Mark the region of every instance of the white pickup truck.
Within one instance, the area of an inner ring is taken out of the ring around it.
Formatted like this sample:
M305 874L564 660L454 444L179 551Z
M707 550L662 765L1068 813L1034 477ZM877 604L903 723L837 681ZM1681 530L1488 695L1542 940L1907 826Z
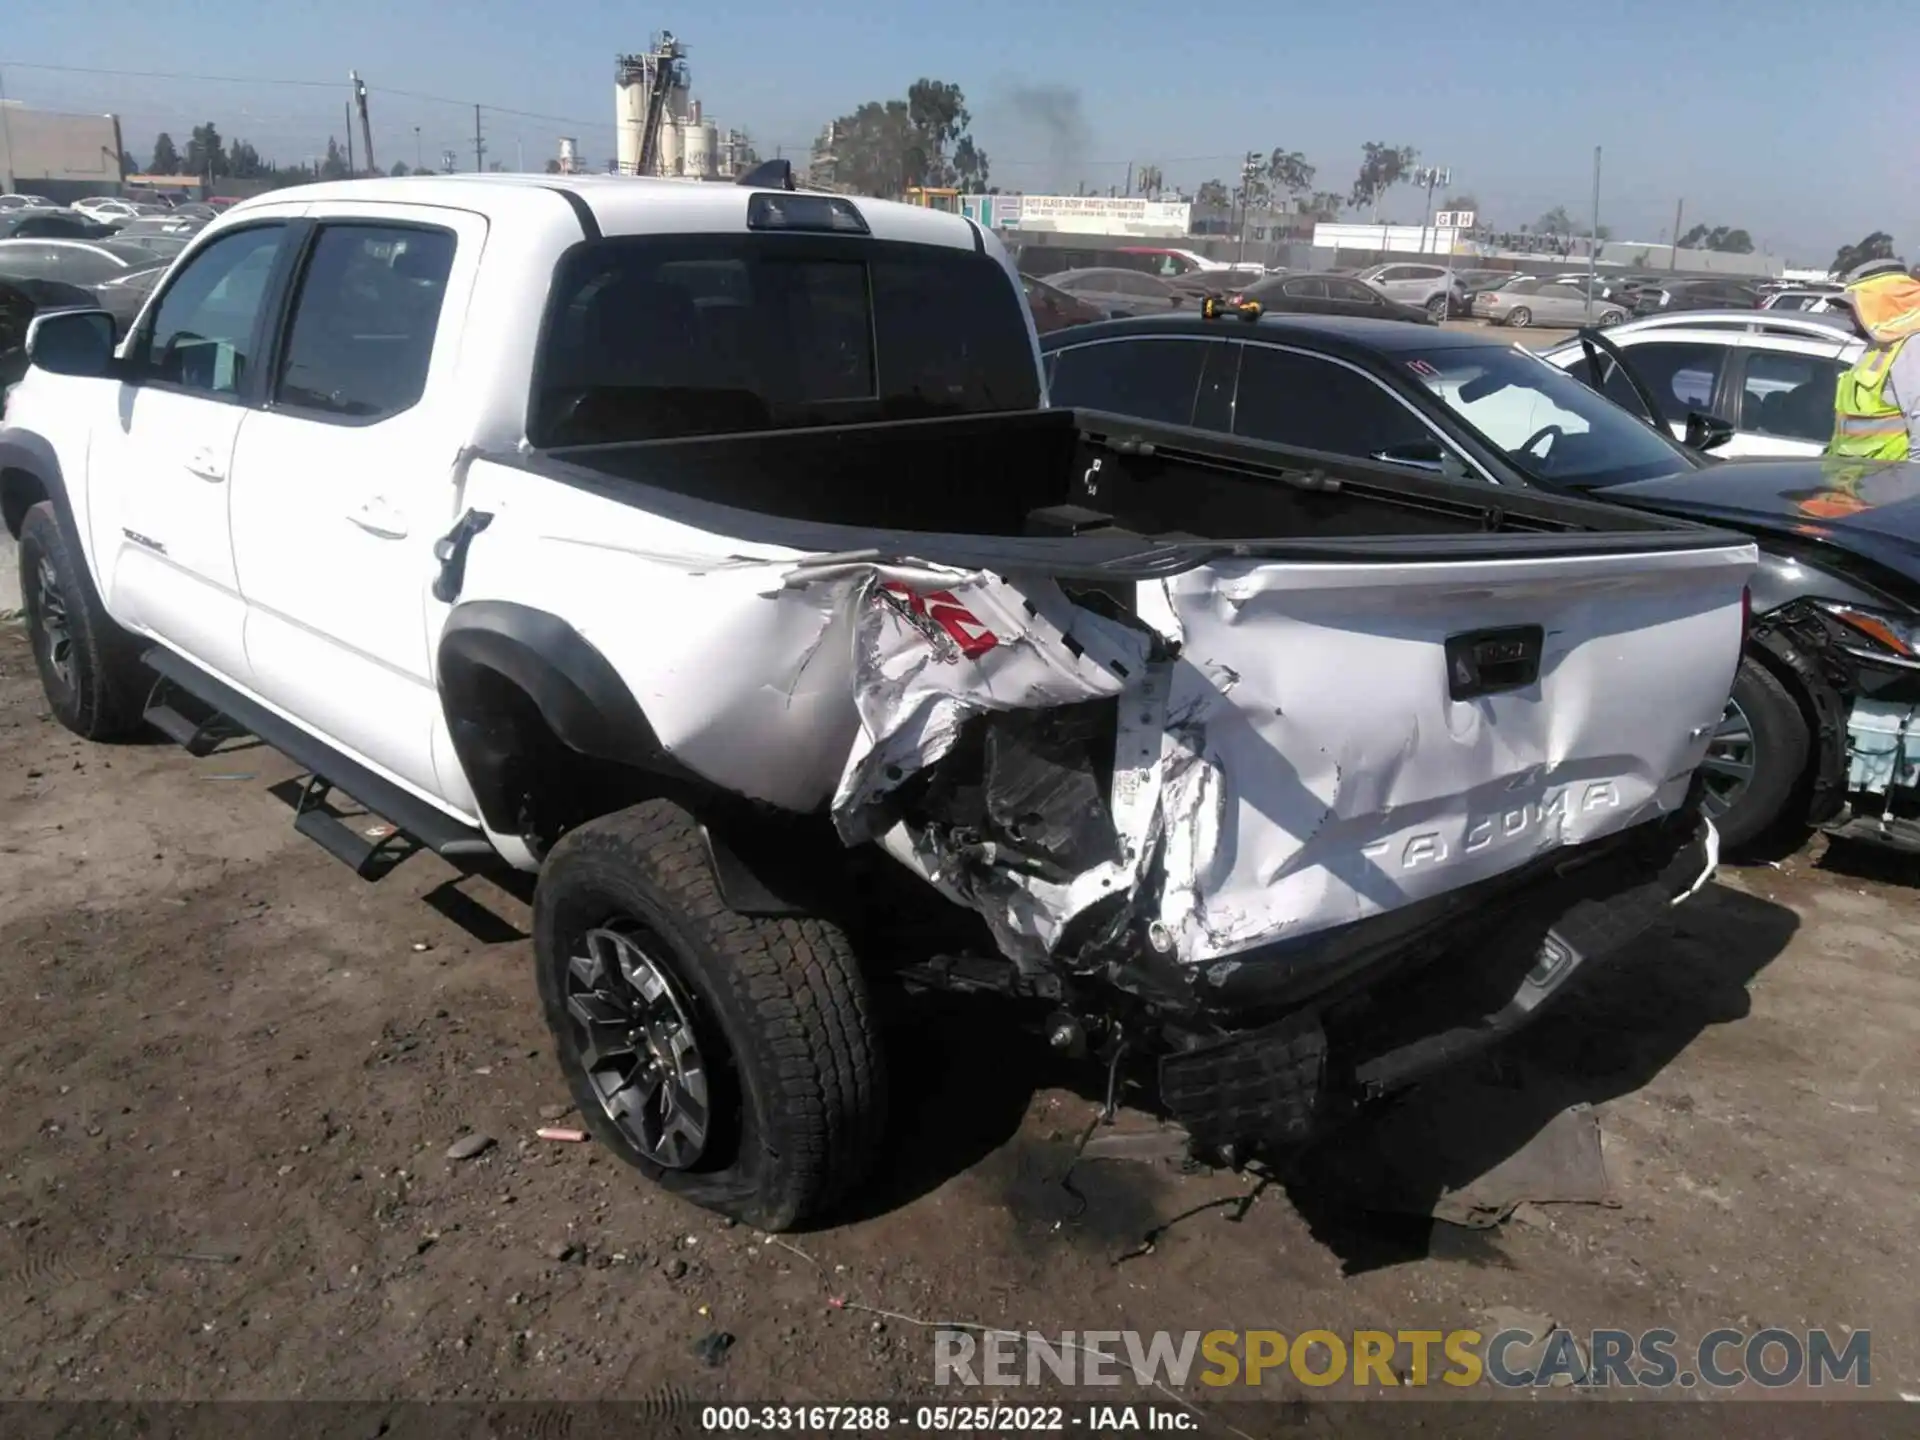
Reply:
M1396 1087L1517 1026L1585 964L1619 948L1706 881L1716 850L1691 786L1739 658L1751 543L1675 520L1306 455L1296 464L1197 432L1045 407L1034 331L1000 242L962 216L796 190L778 165L734 185L599 177L437 177L311 185L235 206L182 253L119 348L102 312L41 315L0 433L0 513L19 540L28 623L50 707L72 731L103 739L151 723L203 753L233 728L259 735L311 772L295 824L369 876L393 849L327 800L331 789L455 862L534 871L537 985L572 1091L598 1138L654 1179L699 1202L770 1228L819 1214L859 1181L878 1149L886 1088L874 997L897 986L995 988L1026 999L1062 1048L1149 1067L1167 1108L1216 1154L1303 1139L1363 1096Z

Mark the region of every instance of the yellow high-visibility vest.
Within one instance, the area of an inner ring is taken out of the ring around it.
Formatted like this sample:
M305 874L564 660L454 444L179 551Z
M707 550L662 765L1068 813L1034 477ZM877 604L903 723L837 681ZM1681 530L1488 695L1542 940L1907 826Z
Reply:
M1842 374L1835 389L1835 432L1827 453L1856 459L1905 460L1909 455L1909 437L1906 416L1901 406L1886 397L1885 385L1895 359L1906 342L1905 338L1890 344L1873 344L1854 366Z

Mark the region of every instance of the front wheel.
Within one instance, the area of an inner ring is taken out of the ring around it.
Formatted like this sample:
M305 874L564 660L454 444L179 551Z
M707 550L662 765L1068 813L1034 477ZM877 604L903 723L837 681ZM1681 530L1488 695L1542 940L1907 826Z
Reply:
M1704 786L1703 809L1719 831L1726 850L1732 852L1764 842L1789 824L1809 756L1811 739L1806 717L1781 680L1757 660L1743 656L1727 705L1700 767Z
M534 905L534 939L541 1003L575 1102L598 1140L665 1189L764 1230L782 1230L825 1212L864 1177L877 1151L884 1115L883 1060L866 988L844 933L823 919L748 917L722 901L702 827L686 810L666 800L653 800L579 826L553 846L540 875Z
M1443 293L1432 297L1427 304L1426 308L1429 316L1434 324L1440 324L1448 318L1448 297Z
M1599 328L1607 328L1624 322L1626 316L1623 311L1615 309L1603 312L1599 319Z
M18 556L23 608L34 658L49 708L62 726L91 741L123 738L141 729L145 692L153 679L139 664L137 643L108 616L79 552L62 530L52 501L40 501L27 511L19 538Z
M1530 324L1532 316L1529 309L1525 307L1516 307L1509 315L1504 323L1513 328L1524 328Z

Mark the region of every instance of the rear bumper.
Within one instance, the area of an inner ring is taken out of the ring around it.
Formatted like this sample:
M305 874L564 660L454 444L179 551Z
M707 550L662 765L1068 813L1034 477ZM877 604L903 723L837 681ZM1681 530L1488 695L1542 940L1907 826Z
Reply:
M1171 1053L1160 1061L1160 1086L1166 1107L1203 1145L1236 1147L1304 1143L1363 1101L1406 1087L1520 1031L1579 976L1618 954L1706 883L1718 863L1718 838L1710 822L1691 811L1547 858L1552 863L1505 878L1504 894L1483 886L1467 902L1472 913L1497 912L1495 921L1463 936L1458 908L1424 918L1417 929L1321 971L1328 983L1282 1018ZM1444 964L1421 965L1443 947L1450 955Z

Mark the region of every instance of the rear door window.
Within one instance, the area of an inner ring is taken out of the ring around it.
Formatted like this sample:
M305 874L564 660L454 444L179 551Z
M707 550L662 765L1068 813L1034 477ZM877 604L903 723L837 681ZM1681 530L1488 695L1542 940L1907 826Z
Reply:
M1097 409L1146 420L1185 426L1191 424L1208 343L1200 340L1144 338L1098 342L1064 349L1056 353L1050 386L1050 403L1057 407Z
M1662 408L1661 420L1671 422L1684 421L1690 411L1710 412L1729 347L1703 342L1659 341L1622 347L1629 363ZM1615 367L1607 367L1609 373L1601 393L1635 414L1644 414L1644 406L1626 378ZM1584 359L1567 368L1591 385L1591 373Z
M1347 456L1368 457L1434 444L1438 436L1408 407L1371 378L1326 359L1269 346L1249 345L1243 351L1232 432L1247 438Z
M1752 349L1746 351L1738 428L1759 434L1812 442L1826 442L1832 435L1834 399L1838 378L1847 367L1841 360L1800 353Z
M978 252L812 236L706 236L613 238L577 247L559 266L541 347L530 435L540 445L599 443L1028 409L1039 404L1039 380L1021 296L999 264Z

